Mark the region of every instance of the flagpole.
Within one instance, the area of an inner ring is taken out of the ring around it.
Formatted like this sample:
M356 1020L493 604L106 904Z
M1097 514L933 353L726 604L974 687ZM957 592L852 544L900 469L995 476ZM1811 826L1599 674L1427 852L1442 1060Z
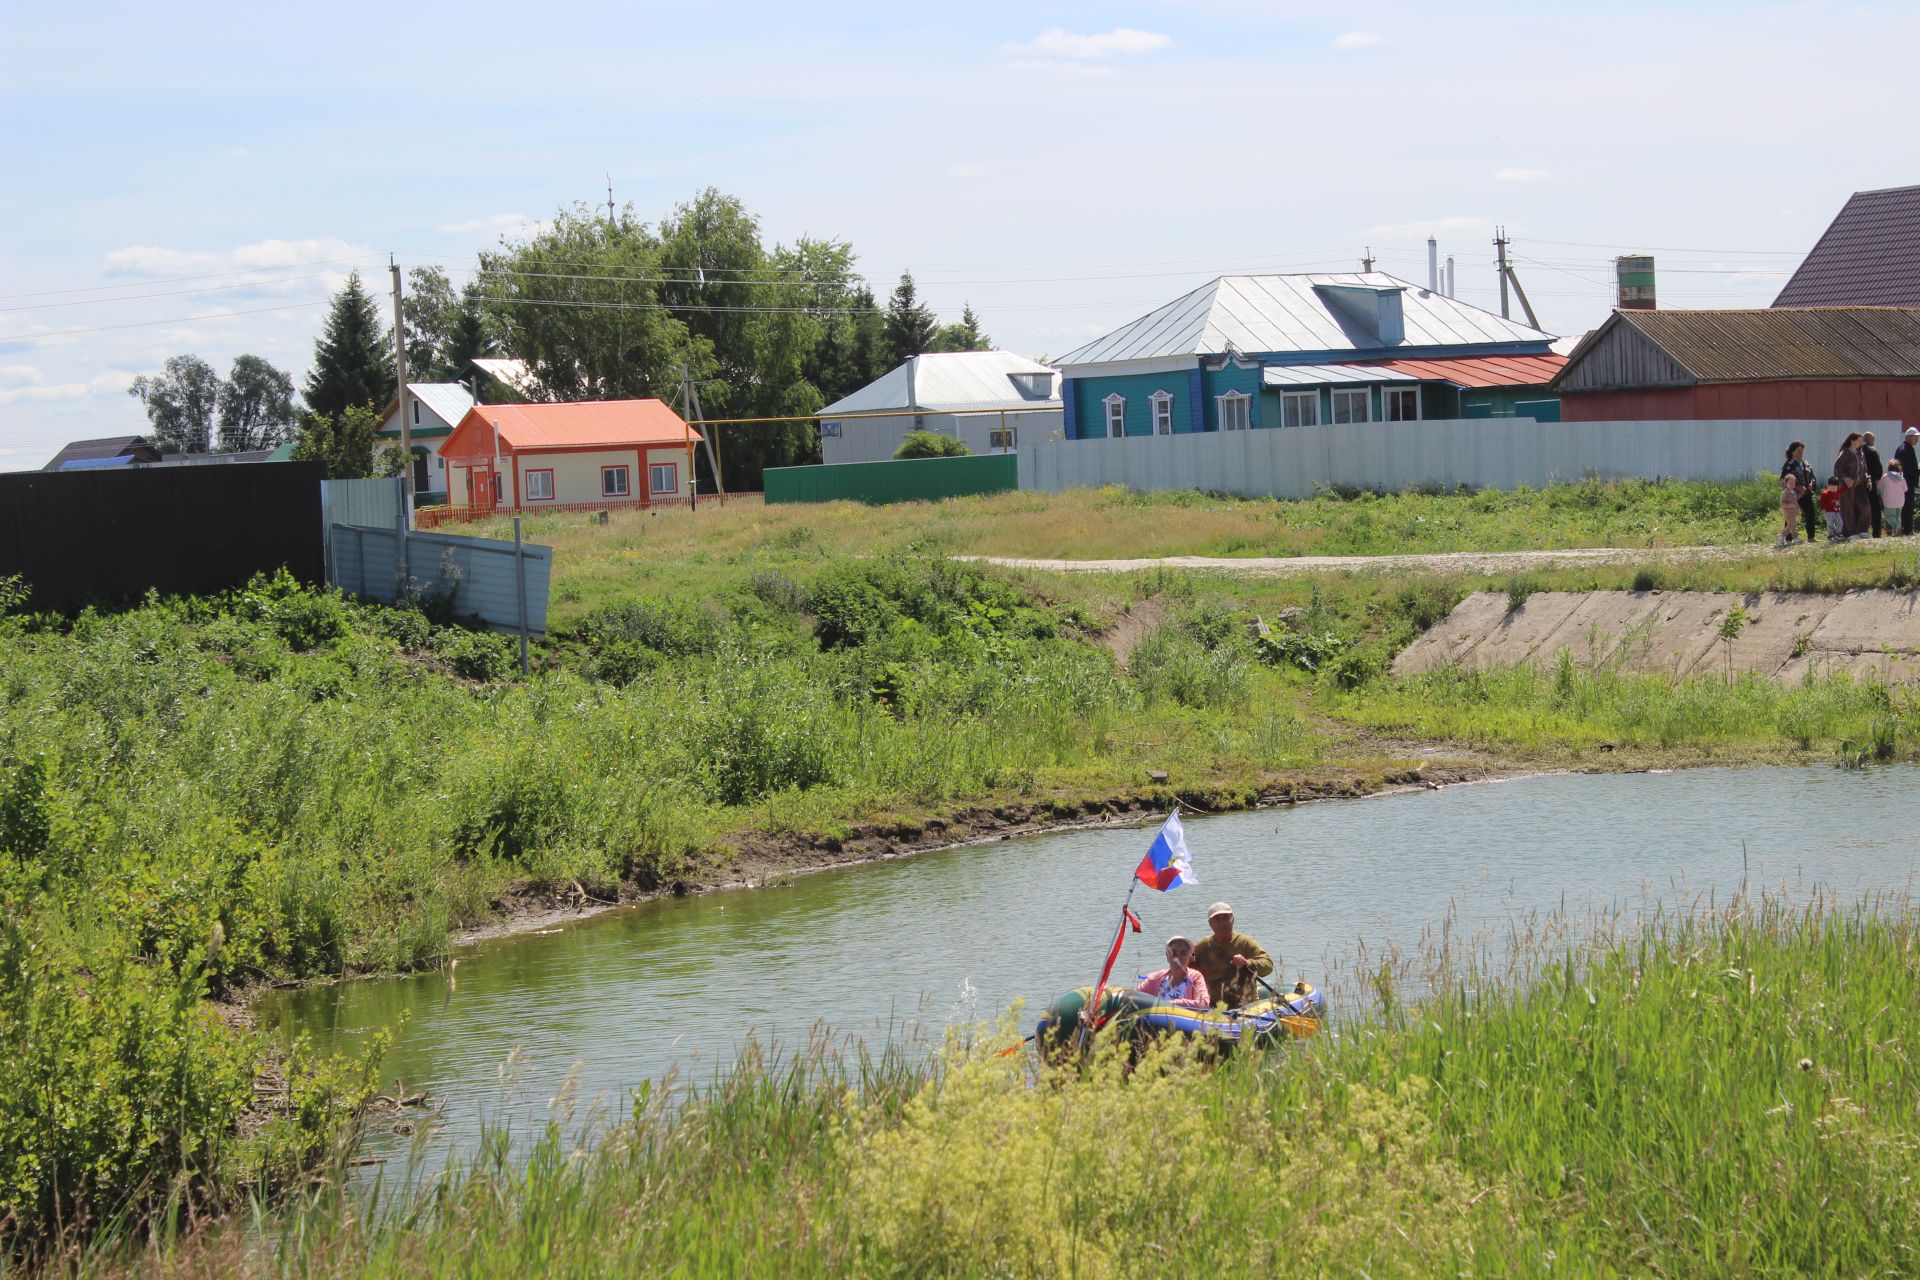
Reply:
M1137 875L1130 879L1129 888L1125 897L1114 943L1093 988L1079 1035L1079 1048L1083 1053L1094 1030L1106 981L1123 943L1130 920L1130 902L1134 892L1140 882Z

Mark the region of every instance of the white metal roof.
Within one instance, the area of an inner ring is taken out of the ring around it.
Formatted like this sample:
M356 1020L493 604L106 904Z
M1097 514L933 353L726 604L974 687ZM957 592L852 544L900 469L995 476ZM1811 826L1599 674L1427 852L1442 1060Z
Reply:
M1400 290L1404 335L1397 347L1412 348L1551 340L1550 335L1382 272L1220 277L1103 337L1060 357L1057 364L1067 366L1226 352L1230 347L1246 354L1354 350L1384 350L1376 335L1329 304L1319 286Z
M1414 380L1404 373L1396 374L1388 370L1336 364L1336 365L1265 366L1262 371L1263 385L1271 387L1286 386L1314 386L1344 383L1406 382Z
M436 415L449 426L456 426L472 406L473 398L467 387L459 383L408 383L409 393L420 402L424 409Z
M493 357L474 358L470 364L496 379L524 393L531 386L531 377L525 362L518 359Z
M977 351L973 352L929 353L915 356L860 389L819 411L818 416L910 409L925 412L1007 409L1033 410L1059 407L1058 378L1053 368L1006 351ZM1015 375L1046 375L1045 393L1026 389Z

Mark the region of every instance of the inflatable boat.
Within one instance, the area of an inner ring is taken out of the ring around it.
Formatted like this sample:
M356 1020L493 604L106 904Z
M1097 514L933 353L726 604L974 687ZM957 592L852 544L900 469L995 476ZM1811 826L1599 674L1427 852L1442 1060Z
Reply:
M1136 1035L1152 1035L1178 1032L1212 1041L1224 1047L1245 1042L1263 1048L1288 1040L1316 1035L1325 1012L1324 996L1310 984L1301 981L1289 989L1236 1008L1195 1009L1167 1003L1159 997L1136 991L1107 987L1095 1016L1096 1029ZM1035 1043L1048 1051L1064 1047L1072 1036L1093 993L1089 985L1062 994L1049 1004L1035 1029Z

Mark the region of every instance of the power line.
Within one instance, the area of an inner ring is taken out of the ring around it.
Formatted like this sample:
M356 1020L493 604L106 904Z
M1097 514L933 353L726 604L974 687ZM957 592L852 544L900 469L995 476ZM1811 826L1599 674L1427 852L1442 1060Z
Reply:
M377 258L377 254L366 254L353 257L332 259L202 275L130 281L124 284L87 286L4 295L0 295L0 301L9 301L20 298L43 297L79 292L94 292L106 290L145 287L157 284L182 283L210 279L224 279L239 275L257 275L266 271L301 269L314 266L334 265Z
M331 273L318 275L291 277L279 277L269 280L257 280L225 285L212 285L191 289L166 291L144 294L82 299L0 308L0 313L5 313L107 303L115 303L252 288L264 285L295 283L329 278Z

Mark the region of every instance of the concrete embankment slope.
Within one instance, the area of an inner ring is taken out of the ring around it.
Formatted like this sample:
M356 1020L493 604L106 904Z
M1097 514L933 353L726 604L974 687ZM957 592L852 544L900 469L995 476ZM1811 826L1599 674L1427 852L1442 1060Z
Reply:
M1894 683L1920 683L1920 593L1872 590L1841 595L1664 591L1636 592L1535 592L1515 609L1505 593L1475 592L1397 657L1392 672L1401 677L1451 666L1483 668L1555 662L1564 648L1578 664L1673 676L1726 672L1729 654L1719 630L1730 609L1741 607L1748 616L1731 648L1731 670L1736 674L1751 671L1783 683L1835 672Z

